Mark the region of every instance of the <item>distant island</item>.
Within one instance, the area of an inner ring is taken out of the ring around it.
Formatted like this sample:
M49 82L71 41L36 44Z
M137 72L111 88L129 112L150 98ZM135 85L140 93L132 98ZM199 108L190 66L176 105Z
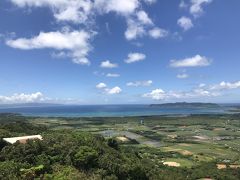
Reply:
M177 103L172 103L156 104L150 104L150 107L154 107L167 108L219 108L220 106L220 105L213 103L202 103L196 102L196 103L180 102L175 102Z

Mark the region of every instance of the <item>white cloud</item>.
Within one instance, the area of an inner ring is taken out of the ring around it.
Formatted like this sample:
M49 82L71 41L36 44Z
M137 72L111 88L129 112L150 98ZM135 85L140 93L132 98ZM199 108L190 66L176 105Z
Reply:
M154 24L151 19L148 15L142 8L141 0L108 0L110 1L102 0L95 0L95 8L96 8L98 12L104 13L115 12L115 13L124 17L127 23L127 28L125 32L125 38L128 40L133 40L144 36L145 35L149 35L146 32L149 27L154 26ZM155 2L155 0L146 0L145 2L149 4L151 4Z
M119 94L123 91L122 90L120 87L116 86L117 87L114 87L110 89L106 88L108 89L105 89L106 93L111 95L115 94Z
M141 36L145 35L146 32L144 26L131 19L128 19L127 22L127 26L128 26L126 31L125 32L125 38L128 40L133 40L139 37L143 37Z
M30 94L24 93L17 93L10 96L1 96L0 94L0 104L9 104L34 103L46 103L63 104L78 104L82 102L82 100L78 99L67 98L67 99L52 98L46 97L43 93L39 92L34 92L36 93L28 93Z
M209 97L207 98L214 97L223 96L225 91L226 92L236 89L240 89L240 81L232 82L223 82L225 81L221 82L221 83L213 85L209 85L203 84L203 83L196 87L191 90L187 91L165 91L159 88L151 91L151 92L143 94L142 96L148 98L150 98L154 100L172 100L181 99L185 100L190 98L191 99L196 98Z
M138 17L137 19L132 18L128 18L127 21L127 29L125 32L125 38L128 40L134 40L141 37L148 36L155 39L166 37L169 33L167 30L160 28L156 27L153 23L152 21L144 11L140 11L137 13Z
M23 8L24 7L47 7L51 9L55 18L59 21L71 21L77 23L84 23L91 18L92 15L96 15L97 12L103 14L113 12L123 16L128 16L134 13L140 6L141 5L140 0L107 0L109 1L103 0L11 0L11 2L19 7Z
M141 81L129 82L125 85L130 86L136 87L143 86L151 86L153 82L152 80L149 80L145 81Z
M149 31L149 36L155 39L166 37L169 33L167 32L169 31L159 28L156 27L150 30Z
M107 0L109 1L103 0L95 0L94 4L95 8L103 13L115 12L115 13L126 16L127 15L134 13L137 8L138 8L140 4L139 0Z
M132 63L144 60L146 57L146 55L141 53L129 53L128 56L128 58L124 61L129 64L130 63Z
M146 36L155 37L159 38L161 36L165 36L166 31L162 29L155 27L154 23L153 22L146 12L142 10L138 10L130 16L128 16L126 17L127 23L127 29L125 32L125 38L128 40L133 40ZM150 27L152 30L149 31Z
M137 14L136 14L139 21L143 24L151 24L149 25L153 24L152 20L148 17L148 15L145 11L141 10L142 11L137 12Z
M91 17L92 16L96 14L96 12L102 13L104 14L112 12L125 16L130 15L135 12L135 11L140 5L140 1L138 0L107 0L109 1L103 0L93 0L95 1L89 0L11 0L14 4L20 7L47 7L51 9L55 18L59 21L70 21L76 23L86 23Z
M104 83L100 83L96 85L97 90L98 89L102 89L107 87L108 86Z
M182 17L179 19L178 18L177 24L182 28L183 28L184 31L186 31L192 28L193 28L194 25L193 24L190 18L184 16Z
M217 84L209 85L207 85L203 83L199 85L197 89L202 89L204 91L213 92L211 93L219 94L226 91L226 92L232 90L236 89L240 89L240 81L231 82L227 82L223 81Z
M108 60L101 62L101 63L100 67L105 68L114 68L118 67L118 64L111 63L109 60Z
M209 88L212 90L225 90L236 89L240 88L240 81L232 82L233 83L229 82L222 81L221 83L214 85Z
M198 55L195 56L190 58L189 58L178 60L171 60L170 62L170 66L175 68L182 67L196 67L209 66L211 64L211 60L210 60L206 57Z
M151 98L155 100L164 100L166 98L166 94L165 91L164 91L161 89L156 89L154 90L153 90L149 93L144 94L143 97Z
M192 97L213 97L221 95L217 92L212 92L208 90L199 88L198 89L194 89L193 92L187 94L187 96L191 98Z
M105 76L108 77L120 77L120 74L110 73L109 73Z
M217 92L215 92L200 88L197 88L190 91L169 91L167 92L161 89L157 89L153 90L149 93L147 93L143 94L143 97L152 98L150 99L157 100L168 100L183 99L192 98L209 97L213 97L220 96L221 94Z
M156 39L167 36L167 31L156 27L146 11L143 11L142 0L66 0L10 0L12 3L21 8L49 8L53 14L57 22L74 23L84 25L80 27L88 30L82 30L47 32L40 32L40 34L31 38L21 38L15 39L11 38L6 41L7 45L16 48L24 50L35 49L42 49L47 48L56 50L61 52L56 52L52 53L52 57L57 58L61 58L70 57L74 63L81 64L90 65L88 55L92 48L90 44L90 40L96 33L91 31L98 15L102 15L110 13L115 13L115 14L123 17L127 23L127 28L125 32L125 38L128 40L133 40L145 36L151 37ZM156 0L144 0L145 3L151 4L156 2ZM110 63L108 67L112 67Z
M164 32L159 33L159 31L151 31L148 33L149 28L156 27L148 15L143 9L142 0L87 0L10 0L12 3L21 8L33 8L31 7L40 8L48 8L52 11L53 15L58 22L67 22L84 25L83 28L92 29L97 17L101 15L112 13L124 17L127 23L127 28L125 32L125 38L128 40L133 40L142 37L146 35L155 38L161 37ZM89 61L84 57L79 59L77 56L77 58L73 58L74 62L81 64L89 64ZM153 4L157 0L144 0L144 2L149 4ZM79 56L79 54L76 55Z
M46 100L46 99L42 93L40 92L35 92L37 93L27 94L23 93L15 94L11 96L0 96L0 103L3 104L9 104L22 103L26 103L41 102L45 100Z
M102 92L110 95L119 94L123 91L122 90L120 87L116 86L112 88L108 88L106 84L104 83L100 83L96 85L96 88L102 90Z
M177 78L181 79L185 79L189 77L189 75L185 73L181 74L179 74L178 73Z
M22 8L25 7L47 7L51 9L53 13L53 14L57 21L70 21L76 23L85 23L92 12L93 4L91 0L11 0L14 4Z
M37 36L28 39L26 38L19 38L14 40L12 39L7 40L6 43L9 47L25 50L38 49L42 49L47 48L62 51L66 50L69 57L70 56L71 57L73 62L79 64L90 64L90 62L87 57L90 50L91 50L90 42L90 38L94 35L89 33L82 30L80 31L66 31L62 32L58 31L54 32L42 32Z
M204 11L203 12L203 7L201 6L209 4L213 1L211 0L191 0L190 12L194 17L198 17L202 15Z

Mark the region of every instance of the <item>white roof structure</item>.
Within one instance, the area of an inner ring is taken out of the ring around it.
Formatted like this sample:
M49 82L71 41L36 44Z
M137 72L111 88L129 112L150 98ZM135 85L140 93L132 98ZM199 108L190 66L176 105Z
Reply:
M23 144L24 144L28 141L26 140L31 140L36 139L43 140L42 136L40 135L33 135L31 136L27 136L17 137L7 138L3 138L3 140L9 143L13 144L17 142L18 141Z

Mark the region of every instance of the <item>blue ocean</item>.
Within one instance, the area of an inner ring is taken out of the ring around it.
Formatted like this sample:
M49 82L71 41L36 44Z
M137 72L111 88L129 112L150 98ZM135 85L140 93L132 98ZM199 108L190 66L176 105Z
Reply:
M228 113L229 107L227 106L222 106L215 108L168 108L152 107L148 105L59 105L55 106L51 106L31 107L0 107L0 113L19 113L26 116L31 116L54 117L112 117L135 116L143 116L164 115L178 115L201 114L211 114Z

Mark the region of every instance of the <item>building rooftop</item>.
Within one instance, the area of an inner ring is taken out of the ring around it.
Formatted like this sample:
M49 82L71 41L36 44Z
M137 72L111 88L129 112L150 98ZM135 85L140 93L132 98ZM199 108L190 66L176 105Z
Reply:
M31 136L27 136L17 137L7 138L3 138L3 140L9 143L13 144L17 142L18 141L23 144L24 144L28 141L26 140L31 140L36 139L43 140L42 136L40 135L33 135Z

